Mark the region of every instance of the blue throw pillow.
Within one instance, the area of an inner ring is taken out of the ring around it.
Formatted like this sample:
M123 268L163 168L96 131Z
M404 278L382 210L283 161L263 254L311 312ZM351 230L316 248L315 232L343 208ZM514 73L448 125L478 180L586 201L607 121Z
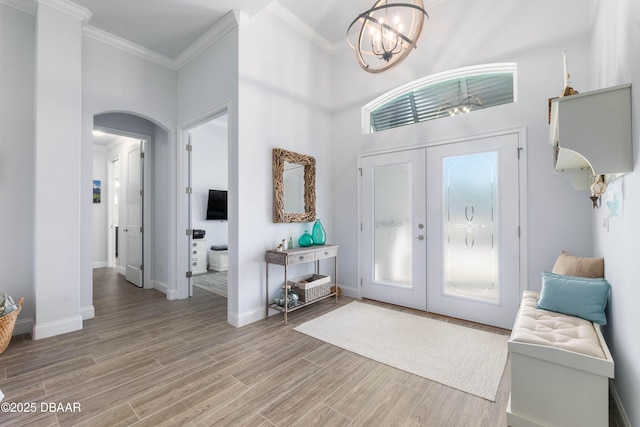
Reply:
M606 325L605 309L610 291L610 285L604 278L587 278L562 275L546 272L542 272L542 288L536 308L558 312L579 317L602 325Z

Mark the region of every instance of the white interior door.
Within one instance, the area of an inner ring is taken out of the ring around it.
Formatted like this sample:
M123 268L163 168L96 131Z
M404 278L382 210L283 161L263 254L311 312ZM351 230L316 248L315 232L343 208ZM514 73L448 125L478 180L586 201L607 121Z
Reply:
M507 134L427 148L427 206L428 296L427 311L510 329L515 318L519 300L519 205L518 134Z
M362 161L362 222L361 245L363 257L361 257L362 293L363 297L422 310L426 310L426 257L425 224L425 148L364 157Z
M139 287L143 287L143 242L142 229L143 198L142 191L143 187L142 144L142 140L131 146L127 154L127 171L126 188L125 192L126 196L125 208L126 214L126 221L122 231L125 239L126 249L125 272L126 280Z

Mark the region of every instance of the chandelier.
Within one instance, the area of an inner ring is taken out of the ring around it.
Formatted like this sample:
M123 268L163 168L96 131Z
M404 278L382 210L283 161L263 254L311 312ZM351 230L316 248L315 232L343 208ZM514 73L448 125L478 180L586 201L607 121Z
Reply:
M403 61L415 47L422 30L425 15L428 19L428 15L424 8L422 0L411 0L405 3L390 3L386 0L379 0L368 10L358 15L349 26L347 32L347 39L351 47L355 50L358 63L366 72L377 73L389 69Z
M473 109L482 108L484 107L480 99L476 96L469 93L463 94L460 81L459 80L457 94L446 99L439 107L437 116L446 115L453 116L470 112Z

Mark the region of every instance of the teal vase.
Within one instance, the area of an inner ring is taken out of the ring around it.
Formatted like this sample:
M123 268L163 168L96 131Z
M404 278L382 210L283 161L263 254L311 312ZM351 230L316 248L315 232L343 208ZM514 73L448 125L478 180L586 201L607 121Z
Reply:
M305 230L304 234L300 237L298 242L300 247L308 247L313 245L314 241L312 237L309 233L308 230Z
M313 244L316 245L324 245L326 241L326 234L324 229L321 223L320 219L317 219L314 225L312 230L312 234Z

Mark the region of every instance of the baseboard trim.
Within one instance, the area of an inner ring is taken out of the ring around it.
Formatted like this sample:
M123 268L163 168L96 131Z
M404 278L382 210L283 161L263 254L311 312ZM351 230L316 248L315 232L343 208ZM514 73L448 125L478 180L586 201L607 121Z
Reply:
M166 283L158 281L153 281L153 288L165 294L166 295L168 300L173 300L180 299L178 291L174 289L170 289L170 288Z
M34 323L34 319L30 317L28 318L24 318L22 319L18 318L14 326L13 335L32 334Z
M265 307L259 307L243 313L234 313L228 312L227 320L229 324L235 327L242 327L248 325L257 321L265 319Z
M32 335L34 340L42 339L74 331L81 330L83 326L82 321L82 317L79 315L73 317L34 325Z
M632 427L631 423L625 411L621 400L616 388L613 380L609 380L609 386L610 392L613 402L614 407L616 412L614 415L618 421L622 423L623 427Z
M358 290L353 288L347 287L342 286L344 285L338 285L342 292L342 295L356 299L360 299L360 297L358 294Z
M80 314L83 320L86 320L95 318L95 309L93 305L89 305L91 306L84 307L80 309Z
M102 268L108 267L108 262L106 261L95 261L97 262L93 262L92 267L93 269Z

